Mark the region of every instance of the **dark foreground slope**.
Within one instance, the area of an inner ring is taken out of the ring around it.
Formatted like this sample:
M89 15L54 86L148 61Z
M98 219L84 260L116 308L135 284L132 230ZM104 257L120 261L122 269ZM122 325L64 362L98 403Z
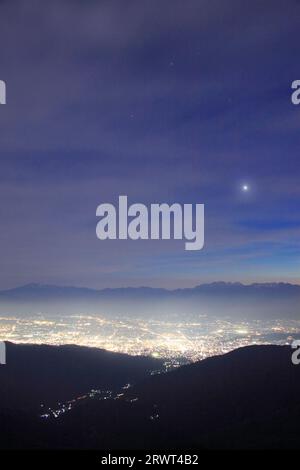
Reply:
M81 347L73 345L57 346L16 344L6 343L7 355L7 364L0 367L0 409L10 409L36 412L40 404L54 405L58 402L71 399L94 388L98 388L115 390L129 382L136 382L147 376L152 369L159 369L162 365L161 361L148 357L135 357L124 354L113 353L95 348Z
M143 380L119 399L106 401L88 400L83 402L57 420L47 420L41 423L36 420L27 421L25 417L5 416L3 421L6 431L1 447L84 448L112 449L117 448L195 448L199 449L212 448L300 448L300 435L298 427L300 416L300 368L291 364L291 351L290 347L264 346L254 346L237 350L223 356L211 358L195 364L183 367L173 372L155 376Z
M154 377L151 383L136 387L135 394L141 398L144 407L152 405L160 416L157 420L161 434L167 436L167 442L206 447L300 447L300 435L297 424L300 417L300 367L294 366L291 361L291 348L275 346L253 346L236 350L226 355L212 358L180 369L171 374L159 377Z

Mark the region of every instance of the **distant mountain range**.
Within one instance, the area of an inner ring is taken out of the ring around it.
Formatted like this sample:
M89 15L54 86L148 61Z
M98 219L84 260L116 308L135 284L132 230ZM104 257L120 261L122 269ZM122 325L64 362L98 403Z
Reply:
M0 298L21 299L49 298L70 297L99 298L108 296L129 297L141 297L166 296L179 296L184 294L188 295L218 293L226 293L230 294L237 293L273 294L281 296L283 294L287 295L296 294L300 295L300 285L280 282L276 283L259 283L245 284L237 282L221 282L216 282L201 284L191 288L184 288L171 290L162 288L142 287L109 288L101 289L97 289L69 286L62 286L33 283L28 284L7 290L0 291Z
M294 366L291 361L291 348L286 346L252 346L236 350L223 356L214 357L164 374L150 376L142 374L133 387L126 389L117 399L101 400L96 397L79 401L75 407L58 418L40 419L24 410L6 409L1 405L0 415L2 431L0 448L36 448L151 449L262 448L300 448L300 436L298 426L300 415L299 393L300 389L300 366ZM65 365L60 368L60 373L65 372L63 380L68 390L68 382L73 383L77 363L78 367L78 382L87 385L81 378L83 361L88 368L87 372L93 377L96 369L100 375L111 367L111 357L99 351L99 365L94 349L89 353L93 359L88 365L86 348L77 348L66 352L70 357L64 361ZM47 384L46 372L40 375L44 368L48 371L50 380L57 364L58 349L52 348L47 351L47 362L44 364L44 346L27 347L27 355L32 356L30 381L32 389L36 385L40 391L41 383ZM26 388L25 375L20 381L21 366L18 373L9 379L18 384L20 401ZM50 387L64 393L57 376ZM122 370L128 359L121 356L114 358ZM14 350L15 360L19 357L22 365L23 346ZM74 361L69 375L70 359L74 353ZM113 366L111 376L119 372ZM1 388L7 382L2 376ZM81 352L84 358L81 362Z
M217 282L189 288L170 290L159 288L140 287L136 288L94 289L36 284L31 284L0 292L0 313L13 313L17 314L36 313L72 313L81 312L131 314L165 314L187 312L205 314L245 316L287 317L298 318L300 311L300 286L287 283L257 283L249 285L238 283Z

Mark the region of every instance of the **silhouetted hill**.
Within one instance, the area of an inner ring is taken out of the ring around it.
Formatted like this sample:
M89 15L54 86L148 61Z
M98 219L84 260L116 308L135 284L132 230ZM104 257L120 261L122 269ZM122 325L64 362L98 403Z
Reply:
M139 405L145 407L155 406L158 413L162 433L167 432L172 441L199 444L210 447L261 446L274 447L276 444L286 446L300 445L296 423L300 412L299 396L300 386L300 369L291 363L291 348L276 346L252 346L236 350L223 356L214 357L179 369L169 374L154 377L142 384L135 387L131 394L139 397Z
M299 393L300 389L300 369L291 364L291 349L287 347L265 346L254 346L237 350L223 356L215 357L179 369L171 373L151 377L136 386L122 399L104 404L93 401L80 405L62 419L64 432L68 429L68 437L65 444L72 447L72 443L85 447L116 447L141 448L151 446L157 448L299 448L300 444L297 422L300 417ZM84 420L84 427L78 424Z
M32 408L36 412L39 405L43 403L48 405L57 404L57 402L71 399L94 388L103 388L116 389L129 382L135 382L146 376L150 371L161 367L161 361L152 358L139 356L135 357L124 354L118 354L95 348L81 347L73 345L56 346L38 345L26 345L7 343L7 365L0 367L0 409L25 409Z
M300 302L300 286L286 283L267 283L246 285L239 283L216 282L209 284L204 284L191 288L170 290L144 287L136 288L125 288L97 290L93 289L32 284L0 292L0 310L3 314L12 313L23 315L34 313L80 313L89 312L106 314L113 313L140 314L156 314L181 312L210 313L221 316L226 315L261 317L271 317L275 318L292 317L297 318L299 313L298 307Z
M103 401L92 399L80 402L74 409L57 419L50 419L39 423L35 420L29 419L28 424L31 433L31 440L26 431L26 418L12 415L2 414L1 421L8 431L6 441L2 442L2 447L83 448L112 449L117 448L170 448L175 449L202 448L300 448L300 436L297 423L300 418L299 392L300 388L300 368L291 364L291 351L290 347L270 346L252 346L234 351L223 356L210 358L165 374L152 376L142 380L118 399ZM17 432L13 430L12 423L16 424Z

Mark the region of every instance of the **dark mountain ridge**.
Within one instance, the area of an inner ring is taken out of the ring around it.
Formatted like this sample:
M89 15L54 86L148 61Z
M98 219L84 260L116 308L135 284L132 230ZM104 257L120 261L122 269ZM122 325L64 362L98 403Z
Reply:
M93 388L118 390L122 385L140 380L148 375L150 371L162 368L162 361L150 357L132 356L110 352L101 349L70 345L56 346L44 345L16 344L6 342L7 365L0 367L0 409L16 409L31 410L36 413L41 404L55 405L60 401L69 400L77 396L88 392Z
M147 443L156 448L300 448L300 436L297 425L300 414L299 394L300 390L300 367L294 366L291 361L291 348L287 346L251 346L233 351L223 356L213 357L190 365L184 366L173 372L148 378L128 391L127 395L118 402L118 418L110 427L108 423L113 409L100 408L96 402L74 409L71 414L63 418L64 425L72 428L81 415L88 416L84 432L90 436L90 426L95 426L101 415L102 423L109 433L105 435L99 430L99 441L106 445L111 441L117 446L142 447ZM81 437L84 443L84 433Z
M299 393L300 389L300 368L292 364L290 346L252 346L238 349L222 356L209 358L164 374L142 377L118 399L103 401L95 399L83 400L69 412L56 419L42 420L12 412L2 412L1 421L7 431L1 443L2 448L38 448L147 449L152 448L156 449L257 448L300 448L300 437L298 426L300 415Z

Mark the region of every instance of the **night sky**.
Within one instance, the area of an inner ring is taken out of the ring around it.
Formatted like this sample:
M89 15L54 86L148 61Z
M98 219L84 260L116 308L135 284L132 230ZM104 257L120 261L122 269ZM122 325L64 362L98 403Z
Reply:
M300 78L300 2L295 0L168 0L46 1L8 1L0 1L0 79L7 83L7 104L0 107L0 261L0 290L31 282L94 287L139 286L184 287L217 280L249 282L299 281L300 219L299 205L300 191L300 108L291 104L291 82ZM116 202L119 194L127 194L131 203L205 203L205 248L200 251L185 252L182 241L101 241L96 238L96 207L103 202ZM242 185L248 185L248 191L242 191Z

